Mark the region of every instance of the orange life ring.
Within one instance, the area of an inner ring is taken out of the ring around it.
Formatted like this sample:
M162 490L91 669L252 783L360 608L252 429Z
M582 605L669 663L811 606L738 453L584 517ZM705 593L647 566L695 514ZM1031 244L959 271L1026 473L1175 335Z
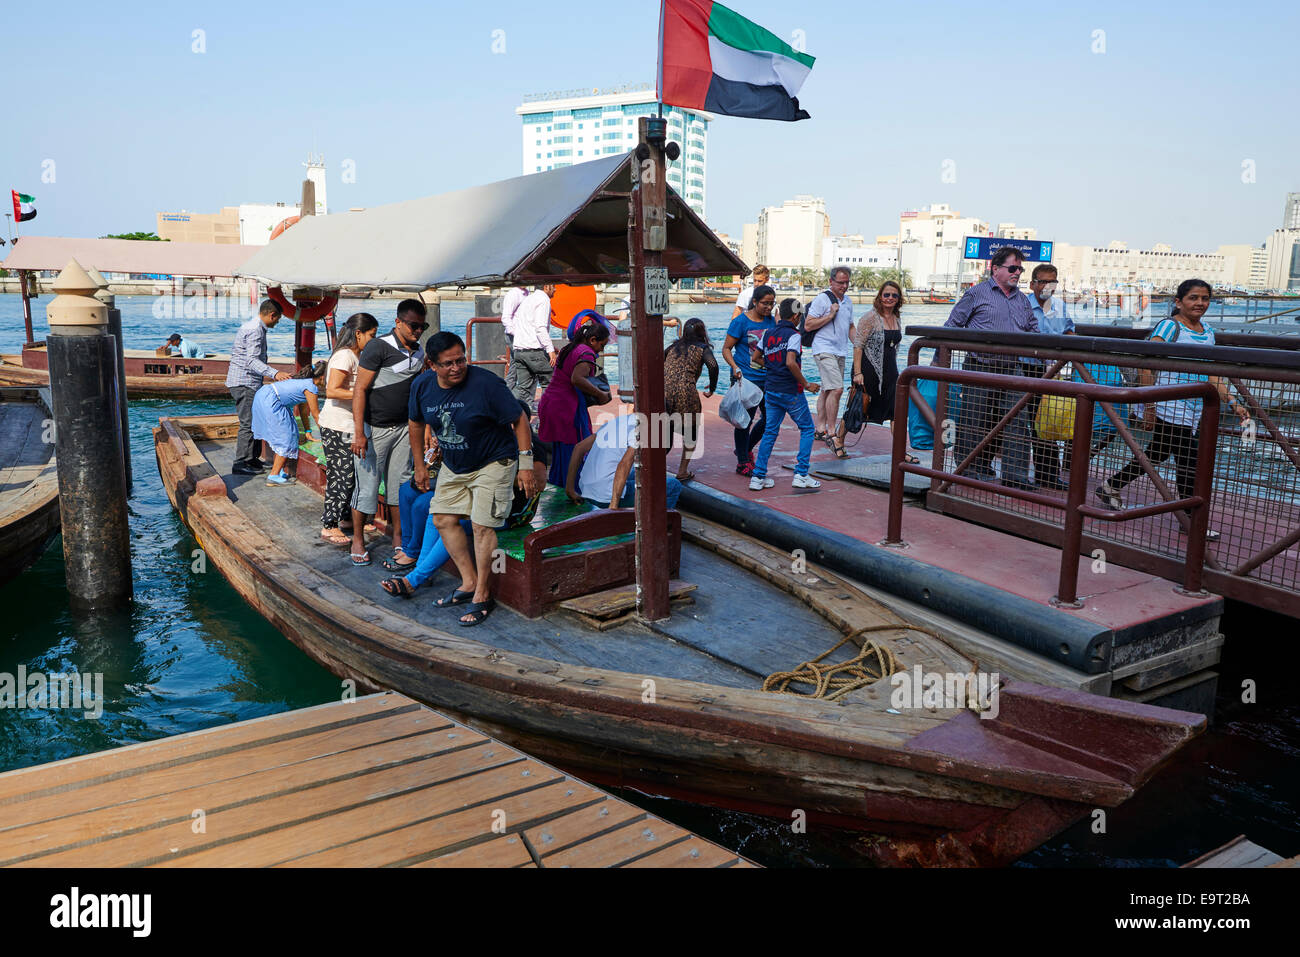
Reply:
M280 287L268 287L267 293L268 297L280 306L285 317L302 324L313 324L319 319L332 313L337 305L339 298L337 293L325 296L318 304L307 306L298 306L288 300L284 295Z

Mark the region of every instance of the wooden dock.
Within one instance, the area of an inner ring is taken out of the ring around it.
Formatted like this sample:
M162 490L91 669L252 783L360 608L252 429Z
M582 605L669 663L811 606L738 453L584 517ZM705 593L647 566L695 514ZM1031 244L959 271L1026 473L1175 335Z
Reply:
M245 867L258 866L357 867L753 867L740 857L397 694L386 692L0 774L0 865L48 867Z

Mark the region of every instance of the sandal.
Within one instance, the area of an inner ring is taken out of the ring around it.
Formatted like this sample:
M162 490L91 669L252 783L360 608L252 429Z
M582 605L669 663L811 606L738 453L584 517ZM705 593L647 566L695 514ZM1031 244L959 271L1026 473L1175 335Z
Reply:
M495 601L490 598L483 602L475 602L471 603L467 613L471 617L467 620L462 617L459 622L461 626L472 627L481 624L490 614L495 607Z
M381 586L388 594L405 599L409 599L414 595L414 590L405 577L391 577L380 582Z
M836 446L835 448L834 440L835 436L829 433L822 434L822 440L834 453Z
M472 601L474 592L455 589L452 593L445 597L434 602L434 607L448 607Z
M920 460L916 457L910 454L905 454L904 459L905 464L920 465Z
M382 567L390 571L398 571L411 568L418 563L414 560L405 563L397 561L396 558L399 554L405 556L405 553L399 549L394 551L394 557L388 559L384 559L381 563Z
M355 566L361 567L370 565L372 561L367 550L362 553L351 553L351 563Z
M351 539L339 530L335 528L333 529L323 529L321 536L322 540L329 544L337 546L345 546L351 544Z
M692 481L695 477L695 472L689 471L684 474L678 474L676 477L679 482L686 483Z
M843 444L836 446L832 445L832 449L837 459L845 459L849 456Z
M814 430L814 437L815 441L823 441L827 439L828 435L827 433L820 430Z

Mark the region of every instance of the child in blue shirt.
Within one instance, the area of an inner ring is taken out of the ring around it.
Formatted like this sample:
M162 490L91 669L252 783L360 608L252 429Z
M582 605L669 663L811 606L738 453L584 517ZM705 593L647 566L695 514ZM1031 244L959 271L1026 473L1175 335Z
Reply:
M773 329L765 330L759 340L766 372L765 427L749 487L753 492L772 487L775 480L766 477L768 461L784 418L788 413L801 432L800 443L792 487L798 489L819 489L822 485L808 475L815 428L803 393L817 394L819 384L808 382L802 374L800 360L802 337L796 324L803 308L797 299L787 298L780 303L779 321Z

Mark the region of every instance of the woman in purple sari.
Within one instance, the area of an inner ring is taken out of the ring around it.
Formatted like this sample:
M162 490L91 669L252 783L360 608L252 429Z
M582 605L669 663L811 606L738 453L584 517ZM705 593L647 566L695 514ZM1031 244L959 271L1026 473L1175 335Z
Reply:
M554 444L548 481L561 487L565 487L573 448L592 432L588 406L588 397L596 404L603 405L611 401L611 393L589 379L595 375L597 356L608 341L610 331L604 323L589 319L572 332L570 343L564 347L557 358L554 374L538 405L540 440Z

